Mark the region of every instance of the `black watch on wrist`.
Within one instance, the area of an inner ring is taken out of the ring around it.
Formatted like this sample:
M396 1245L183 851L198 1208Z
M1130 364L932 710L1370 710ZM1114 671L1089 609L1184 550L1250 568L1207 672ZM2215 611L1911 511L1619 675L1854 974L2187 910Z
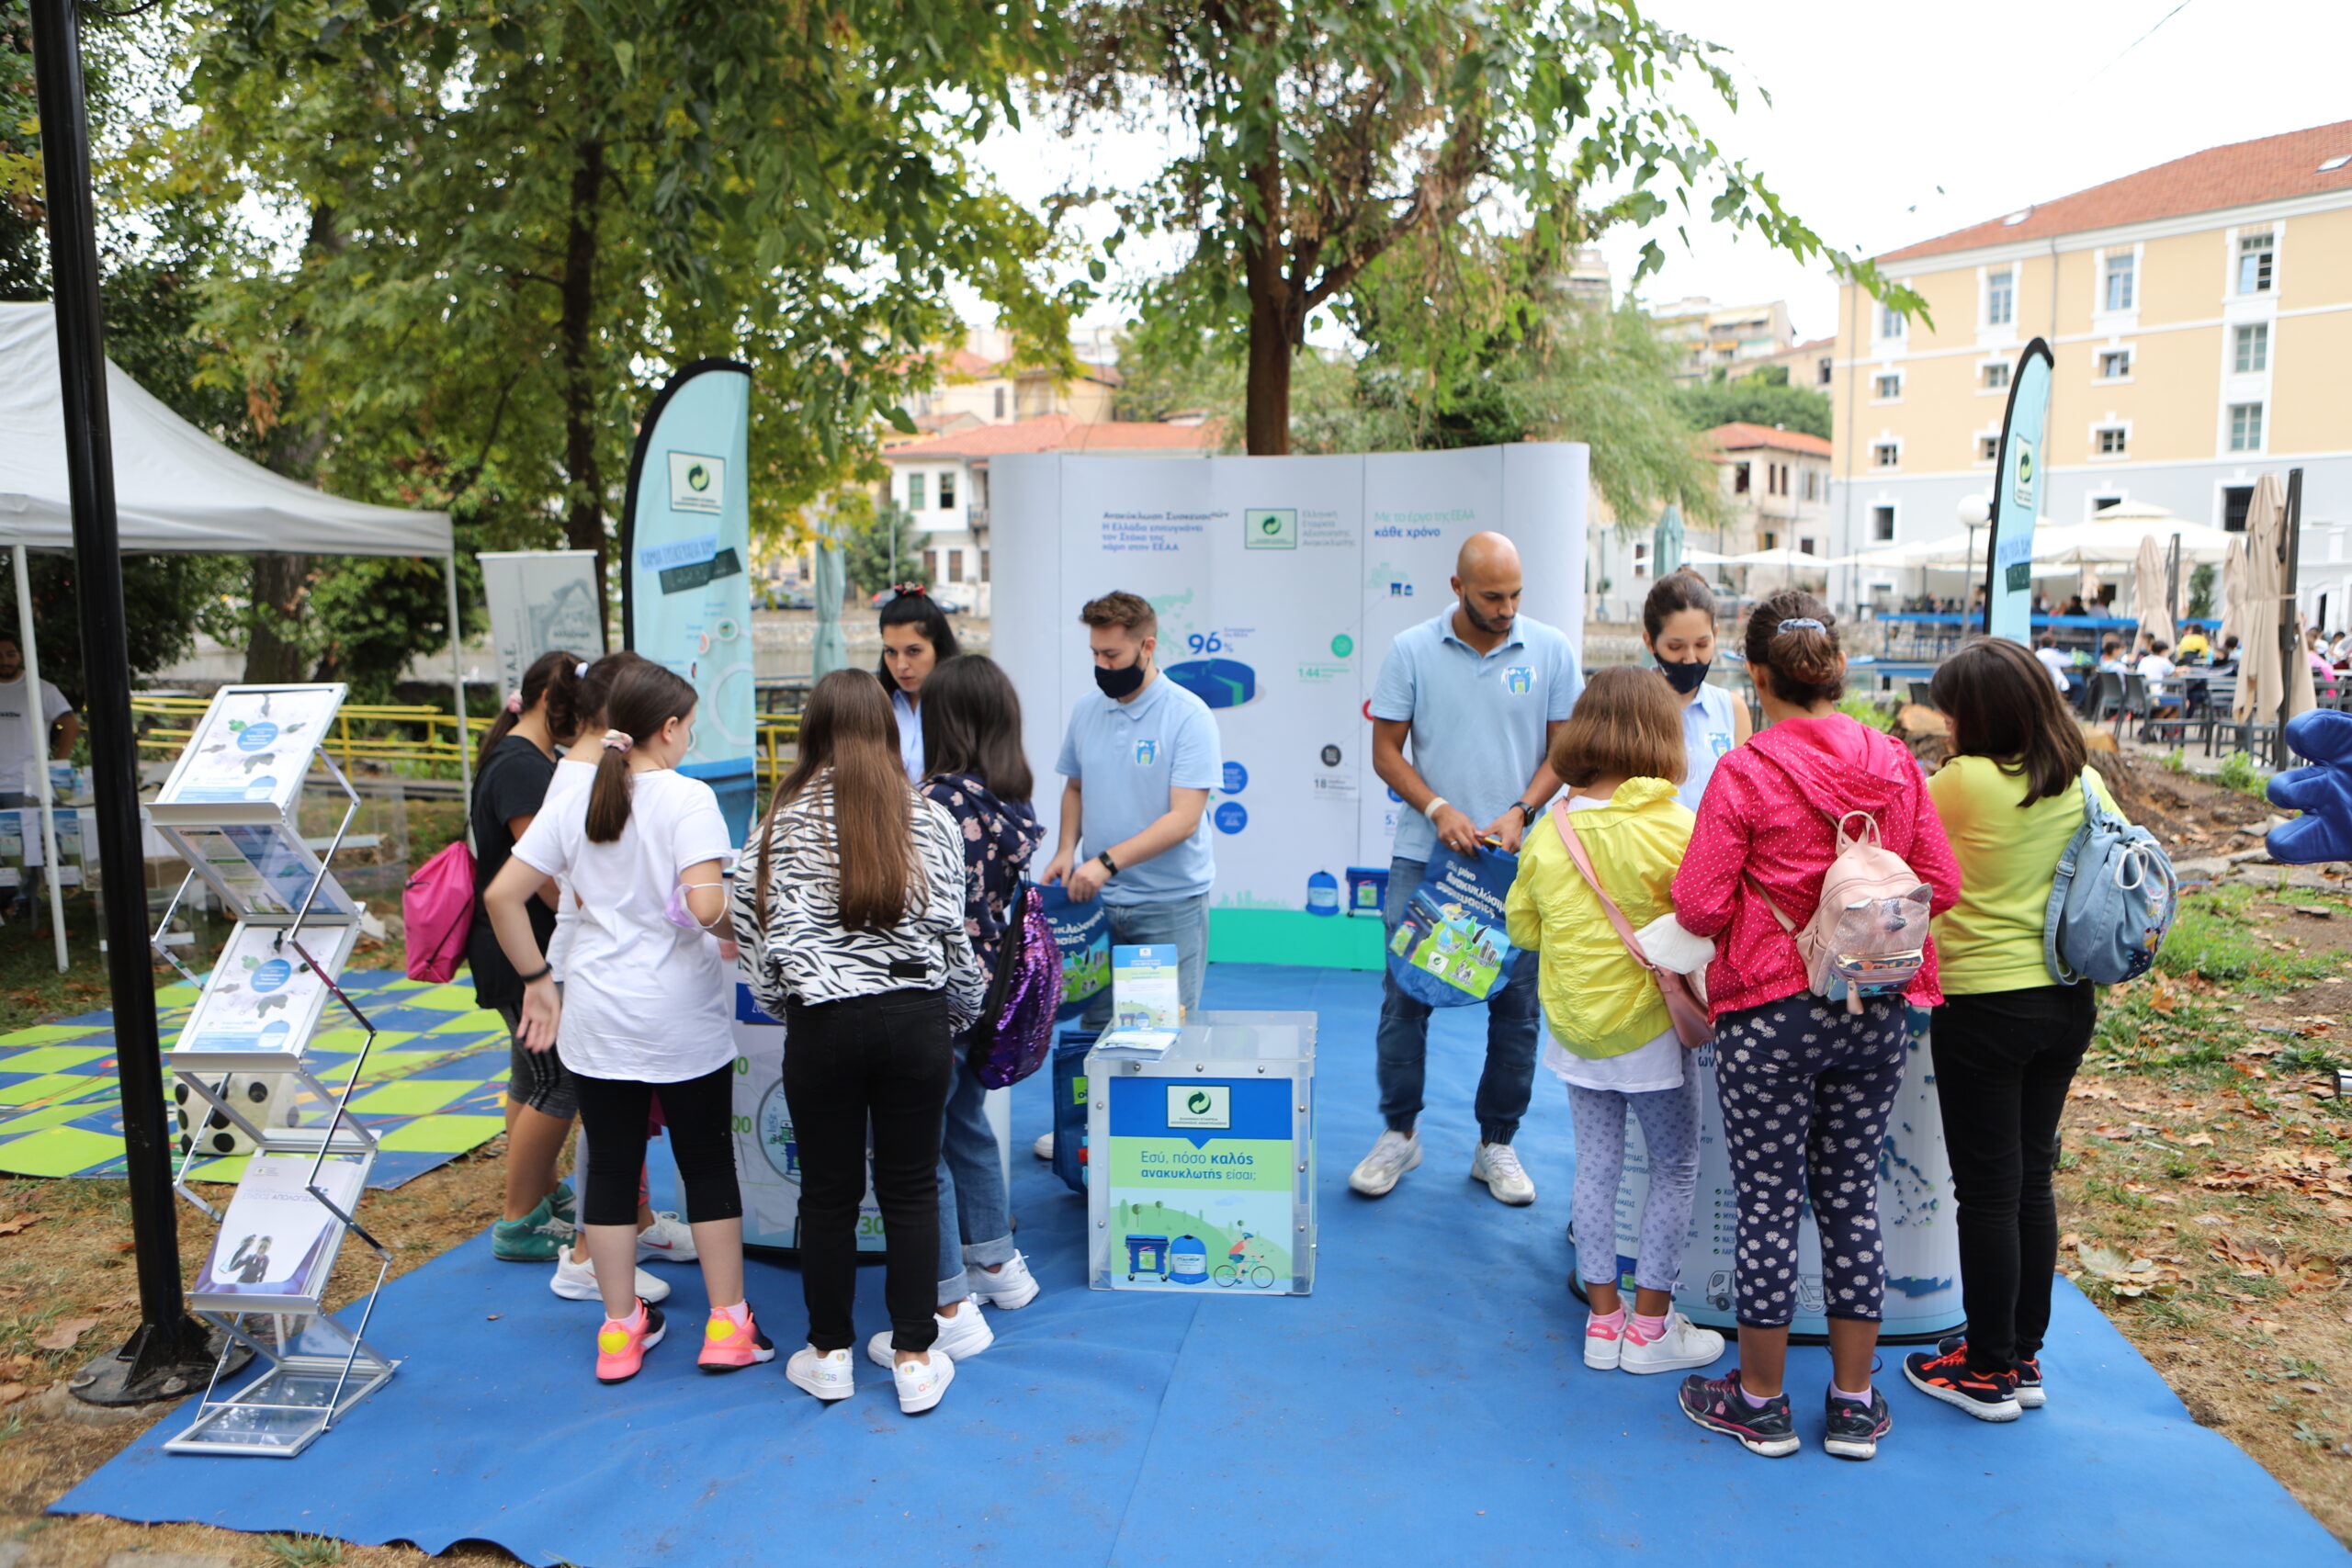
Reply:
M1115 875L1119 869L1107 850L1098 853L1095 858L1109 875Z
M1514 804L1521 813L1523 827L1530 826L1541 815L1542 807L1521 800Z

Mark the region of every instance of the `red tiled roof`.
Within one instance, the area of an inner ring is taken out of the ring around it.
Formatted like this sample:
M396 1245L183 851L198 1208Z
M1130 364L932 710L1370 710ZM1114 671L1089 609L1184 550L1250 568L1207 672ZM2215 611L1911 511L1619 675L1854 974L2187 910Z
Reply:
M978 380L996 378L1001 373L997 364L967 349L959 348L944 361L943 368L951 376Z
M1001 455L1054 452L1105 454L1213 450L1219 443L1219 434L1213 425L1185 426L1147 422L1084 423L1062 413L1007 423L986 425L891 446L880 455L887 460L946 457L980 458Z
M1706 431L1707 438L1721 449L1727 451L1770 448L1825 457L1830 457L1833 449L1829 441L1804 433L1734 421Z
M1881 265L1981 247L2033 240L2332 191L2352 192L2352 162L2323 173L2321 163L2352 153L2352 119L2208 150L2032 207L2022 220L2011 225L1999 218L1877 256Z

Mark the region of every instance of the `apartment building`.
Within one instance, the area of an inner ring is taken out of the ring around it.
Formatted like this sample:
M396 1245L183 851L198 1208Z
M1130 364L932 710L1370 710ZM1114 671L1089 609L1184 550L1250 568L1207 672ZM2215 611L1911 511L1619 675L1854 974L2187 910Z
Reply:
M1682 381L1704 380L1720 371L1734 378L1746 374L1756 363L1773 358L1796 343L1784 301L1726 307L1702 298L1692 298L1654 308L1650 312L1660 338L1676 347L1679 361L1675 375Z
M1883 273L1920 293L1931 320L1905 320L1852 286L1843 289L1831 384L1835 436L1831 555L1953 534L1962 498L1989 494L2012 368L2024 344L2040 335L2052 344L2055 375L2042 457L2046 515L2054 523L2082 522L2116 501L2151 502L2193 521L2239 529L2256 477L2301 466L2307 521L2352 520L2352 403L2341 382L2352 355L2352 120L2210 150L1876 257ZM1832 593L1848 602L1891 577L1864 570L1833 576Z
M1831 443L1805 433L1736 422L1712 428L1704 435L1713 449L1724 510L1721 527L1688 527L1683 547L1729 557L1783 547L1826 557L1830 520ZM1649 528L1623 531L1596 494L1588 545L1588 601L1595 620L1633 620L1654 581L1653 533ZM1722 577L1719 568L1700 568L1712 582Z

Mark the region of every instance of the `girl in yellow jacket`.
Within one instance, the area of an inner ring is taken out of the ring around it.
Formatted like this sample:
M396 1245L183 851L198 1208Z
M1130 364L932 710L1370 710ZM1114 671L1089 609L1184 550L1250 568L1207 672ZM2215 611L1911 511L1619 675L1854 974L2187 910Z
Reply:
M1694 1202L1699 1122L1696 1083L1656 983L1627 952L1561 835L1573 829L1600 883L1634 930L1672 912L1668 890L1692 831L1694 816L1676 796L1686 766L1680 716L1669 687L1646 670L1623 666L1596 671L1551 747L1549 764L1570 791L1527 832L1506 911L1511 943L1539 956L1538 989L1550 1032L1544 1061L1567 1084L1577 1157L1573 1206L1578 1265L1590 1306L1584 1354L1588 1367L1648 1374L1706 1366L1723 1354L1723 1337L1691 1325L1670 1306ZM1630 1315L1620 1295L1615 1217L1629 1109L1640 1120L1650 1170Z

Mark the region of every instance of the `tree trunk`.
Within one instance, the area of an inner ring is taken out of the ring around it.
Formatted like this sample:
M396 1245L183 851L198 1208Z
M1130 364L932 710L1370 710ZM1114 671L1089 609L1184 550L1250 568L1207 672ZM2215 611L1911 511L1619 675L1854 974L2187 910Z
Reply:
M1282 190L1279 165L1271 157L1251 176L1259 196L1258 231L1244 242L1243 256L1246 287L1250 304L1247 363L1245 446L1249 455L1282 456L1290 451L1289 414L1293 358L1303 327L1299 291L1283 272L1281 241Z
M243 682L248 684L301 683L310 674L299 635L293 627L301 611L301 594L309 575L307 558L299 555L266 553L253 557L251 603L256 613L250 635Z
M605 151L601 139L592 136L580 142L572 180L561 294L561 325L566 467L569 498L565 527L569 547L594 551L599 605L606 603L606 545L593 355L593 321L599 205L605 174Z

